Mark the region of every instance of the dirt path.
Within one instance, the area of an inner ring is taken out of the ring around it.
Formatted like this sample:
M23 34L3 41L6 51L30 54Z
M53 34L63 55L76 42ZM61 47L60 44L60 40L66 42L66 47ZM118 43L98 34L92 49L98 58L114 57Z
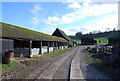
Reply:
M54 62L47 68L41 73L39 75L36 79L69 79L67 80L72 79L110 79L106 77L108 76L106 76L101 72L99 71L95 68L89 64L88 65L85 61L85 59L83 59L84 55L82 51L87 47L85 46L78 46L80 47L76 47L71 50L68 51L63 54L64 56L57 59L58 60Z
M19 79L24 78L21 76L26 74L25 80L26 79L33 79L33 81L40 79L68 79L66 80L73 79L109 79L101 72L100 72L92 66L91 65L86 63L84 57L84 55L82 51L87 47L85 46L77 46L79 47L75 47L68 51L64 52L63 53L58 55L58 56L52 58L44 59L41 60L41 59L37 61L38 63L30 67L26 68L26 70L24 70L17 74L14 74L10 76L8 76L8 79L11 79L11 77L14 79ZM27 70L28 72L29 70L29 76L28 74Z
M71 63L70 75L70 79L84 79L84 77L81 69L80 66L79 60L80 58L79 59L80 50L78 49L76 54L73 59Z
M68 74L69 70L68 72L69 68L70 65L66 66L68 65L64 66L66 63L71 64L70 63L70 61L74 55L77 50L77 47L76 49L68 51L67 53L66 51L66 56L63 57L58 59L58 60L51 65L42 73L40 75L37 79L67 79L68 77L67 78ZM67 71L65 67L67 66ZM69 61L67 60L70 59ZM68 62L66 62L66 61L67 61ZM53 76L54 76L54 77L53 78ZM66 76L66 77L65 78L65 76Z

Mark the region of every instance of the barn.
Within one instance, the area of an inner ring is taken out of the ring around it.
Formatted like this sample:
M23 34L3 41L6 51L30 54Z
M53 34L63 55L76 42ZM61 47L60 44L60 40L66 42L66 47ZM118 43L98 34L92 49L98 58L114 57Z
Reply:
M119 45L120 43L120 37L110 37L108 40L108 45L114 45L118 43Z
M2 51L1 49L0 54L4 54L5 50L11 50L15 52L15 56L18 57L18 56L21 57L21 56L26 57L30 57L35 54L42 54L43 52L47 52L59 49L61 49L66 48L64 47L68 45L68 41L67 41L64 39L59 37L53 36L39 32L31 30L24 28L19 27L14 25L8 24L1 22L0 23L0 29L2 32L2 36L0 36L0 42L2 46Z
M64 31L63 31L58 28L53 32L52 36L60 37L63 38L69 42L68 45L70 47L75 45L75 41L74 41L66 35Z
M93 45L97 44L97 41L92 38L81 38L81 45Z

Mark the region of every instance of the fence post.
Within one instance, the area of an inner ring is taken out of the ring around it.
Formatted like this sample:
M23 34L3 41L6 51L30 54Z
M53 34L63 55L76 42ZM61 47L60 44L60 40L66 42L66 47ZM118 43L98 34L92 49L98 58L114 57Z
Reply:
M48 41L47 52L49 52L49 43Z
M39 54L42 54L42 40L40 43Z
M57 41L56 43L56 51L57 49Z
M54 40L53 43L53 52L55 49Z
M31 57L32 51L32 41L30 41L29 46L29 57Z

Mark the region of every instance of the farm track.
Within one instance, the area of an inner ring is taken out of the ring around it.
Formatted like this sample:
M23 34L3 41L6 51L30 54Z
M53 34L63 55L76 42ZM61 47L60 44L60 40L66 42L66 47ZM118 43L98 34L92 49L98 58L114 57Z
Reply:
M87 47L85 46L77 46L79 47L75 47L68 51L63 52L63 53L58 55L58 56L51 58L50 58L46 60L43 59L43 61L39 60L39 61L41 61L36 64L28 68L26 68L27 70L20 71L22 72L16 76L17 77L13 76L11 77L14 79L22 79L20 78L26 79L33 79L31 80L36 81L40 79L44 79L48 80L53 79L64 79L69 81L71 79L109 79L107 78L106 77L106 76L94 68L90 66L90 67L89 69L89 64L86 63L84 58L84 55L82 51ZM25 75L25 72L23 71L26 71L27 75L25 78L22 77L22 75ZM11 79L10 75L8 79ZM29 72L29 77L28 75Z
M80 73L79 75L81 76L77 79L84 79L83 76L82 72L80 68L78 65L77 69L78 69L76 73L76 65L74 68L74 66L75 64L73 63L78 63L79 66L79 64L79 54L80 50L79 52L79 47L76 47L71 50L64 53L66 54L62 54L65 55L63 57L58 59L57 61L53 63L41 73L37 75L36 80L39 79L64 79L68 80L72 79L76 79L76 77L78 77L77 72ZM74 75L74 78L69 77L72 75ZM77 59L77 61L76 62L72 62L75 60ZM74 73L71 73L72 72Z

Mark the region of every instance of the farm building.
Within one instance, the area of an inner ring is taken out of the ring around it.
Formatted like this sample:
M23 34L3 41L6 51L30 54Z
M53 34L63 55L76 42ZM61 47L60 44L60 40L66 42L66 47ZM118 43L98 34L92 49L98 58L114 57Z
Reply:
M68 44L69 47L74 46L75 42L76 41L74 41L65 34L64 31L61 30L57 28L52 35L55 36L63 38L69 42L69 46Z
M68 41L65 40L65 39L58 37L53 36L39 32L27 29L12 25L0 22L0 30L2 30L2 36L0 36L0 42L3 42L1 43L2 47L2 51L0 51L1 54L4 54L5 50L13 50L15 52L15 56L19 56L23 57L21 56L31 57L31 55L36 54L42 54L43 52L47 52L59 49L61 49L66 48L64 47L68 45Z
M92 38L81 38L81 45L92 45L97 44L97 41Z
M119 45L120 43L120 37L110 37L108 40L108 45L114 45L118 43Z

